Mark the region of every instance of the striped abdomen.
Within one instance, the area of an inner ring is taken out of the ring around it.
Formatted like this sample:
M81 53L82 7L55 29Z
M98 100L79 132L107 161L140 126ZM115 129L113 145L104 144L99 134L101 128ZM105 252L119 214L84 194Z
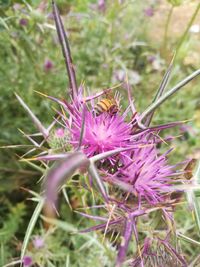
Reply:
M113 99L109 99L105 98L105 99L100 100L95 107L95 111L96 115L99 115L103 113L103 112L107 112L111 114L112 115L113 115L118 112L119 109L117 104L114 98Z

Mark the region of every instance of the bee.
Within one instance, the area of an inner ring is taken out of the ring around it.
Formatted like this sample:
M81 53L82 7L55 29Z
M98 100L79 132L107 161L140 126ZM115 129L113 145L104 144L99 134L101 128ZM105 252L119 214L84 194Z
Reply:
M115 115L119 110L119 105L120 97L118 93L115 94L115 96L112 95L110 91L105 91L105 93L104 93L106 97L100 100L96 105L94 109L95 110L95 114L98 116L103 113L106 112L110 114L111 115Z

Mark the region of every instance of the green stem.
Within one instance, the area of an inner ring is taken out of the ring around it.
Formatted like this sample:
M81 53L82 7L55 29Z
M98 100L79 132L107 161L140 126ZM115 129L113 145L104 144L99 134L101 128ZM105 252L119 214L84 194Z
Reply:
M190 29L194 21L195 20L198 13L200 9L200 3L199 3L196 8L189 22L185 31L180 38L177 46L176 53L176 57L178 53L178 52L180 49L187 36Z
M172 6L169 11L167 18L167 20L165 24L164 39L164 46L163 44L164 48L164 51L168 50L167 49L168 35L169 27L171 20L174 8L174 6Z

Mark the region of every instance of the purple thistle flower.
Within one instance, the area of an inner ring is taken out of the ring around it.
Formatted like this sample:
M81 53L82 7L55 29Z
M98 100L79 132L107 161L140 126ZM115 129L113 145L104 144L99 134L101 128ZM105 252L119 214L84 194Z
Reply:
M98 7L99 11L104 12L105 12L106 8L106 1L104 0L98 0Z
M13 4L13 7L14 11L18 11L18 10L22 9L22 5L18 3L14 3L16 4Z
M33 264L32 257L28 256L24 256L23 261L24 267L28 267L32 265Z
M147 7L149 8L144 9L144 14L148 17L152 17L154 14L154 9L151 7Z
M24 18L21 18L19 21L20 26L27 26L28 24L28 19Z
M47 14L47 19L52 20L54 20L54 16L52 12L51 12Z
M147 58L148 62L152 64L156 59L156 55L149 55Z
M84 153L89 157L104 152L115 149L121 147L127 147L129 144L131 136L131 126L125 122L121 116L117 114L113 116L107 113L103 113L98 116L93 115L88 109L85 114L84 137L83 135L82 145ZM81 117L82 112L78 112L74 120L72 128L72 134L73 138L72 138L75 148L78 144L78 141L80 137L82 121L82 115Z
M134 150L129 156L125 155L124 160L125 163L123 167L119 169L115 174L108 174L107 178L111 183L114 178L115 183L122 181L123 183L128 184L131 192L138 198L138 203L141 207L141 200L144 199L151 204L155 204L163 200L163 196L169 191L171 180L171 176L175 175L174 167L167 164L166 152L164 155L159 155L154 143L148 143L146 140L147 145L143 147Z
M49 73L50 69L51 71L54 66L53 62L49 59L45 59L44 65L44 69L47 73L48 71Z
M44 247L44 243L45 245L44 240L43 238L39 236L35 236L33 240L33 244L36 249L40 249L40 248Z

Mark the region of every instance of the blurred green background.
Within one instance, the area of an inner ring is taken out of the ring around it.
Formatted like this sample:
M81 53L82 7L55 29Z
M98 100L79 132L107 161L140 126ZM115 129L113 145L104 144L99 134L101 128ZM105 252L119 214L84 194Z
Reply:
M127 73L138 112L142 112L151 102L175 50L178 49L171 80L168 86L170 88L192 72L200 67L200 14L197 9L199 1L163 0L132 1L124 0L103 1L89 0L75 0L71 1L57 0L57 4L60 10L70 42L71 50L79 84L84 82L90 92L96 92L104 88L110 87L122 81ZM52 102L38 95L35 91L39 91L49 95L64 98L68 97L68 81L64 62L54 25L50 1L24 1L0 0L0 112L1 116L0 125L0 146L28 143L18 129L30 134L36 130L14 95L16 91L46 126L50 124L55 113ZM36 167L18 161L19 157L28 150L21 147L13 149L0 149L0 158L0 266L12 261L19 256L21 243L29 220L35 204L26 200L31 195L21 188L24 187L39 192L40 185L38 181L40 174ZM168 145L175 148L172 154L172 162L181 161L190 157L198 157L199 153L200 105L200 79L196 78L174 97L168 100L156 113L153 121L153 125L181 120L190 120L186 126L166 131L165 135L181 135ZM109 244L95 244L91 243L82 249L83 242L82 238L64 235L62 231L57 231L54 235L50 234L46 236L48 247L48 259L43 259L42 255L37 255L38 262L43 266L68 266L67 262L71 262L70 266L92 266L98 256L100 266L112 266L114 254ZM79 224L80 217L75 216L65 204L61 209L61 213L66 221ZM184 222L184 213L181 209L177 214L178 224L185 229L194 223L190 220ZM71 199L78 199L83 204L84 193L77 194L72 182L70 193ZM186 254L189 258L196 254L195 249L186 247ZM123 88L118 88L124 99L122 104L124 108L128 102ZM43 226L37 225L36 232L41 234ZM81 255L79 260L76 259L76 252ZM191 236L196 237L195 232L191 232ZM90 257L84 258L89 253Z

